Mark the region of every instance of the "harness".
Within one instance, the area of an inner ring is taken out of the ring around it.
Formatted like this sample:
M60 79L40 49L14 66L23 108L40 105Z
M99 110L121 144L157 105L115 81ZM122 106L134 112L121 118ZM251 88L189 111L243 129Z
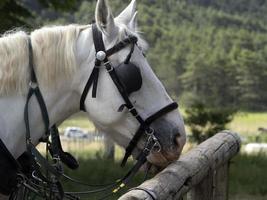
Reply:
M25 172L25 167L22 167L18 160L14 159L0 139L0 153L4 152L5 163L9 163L8 166L12 166L11 170L14 177L7 181L11 183L3 188L9 188L9 190L2 190L0 184L0 191L4 194L11 194L10 199L15 200L19 191L24 190L24 199L27 199L27 194L33 193L45 199L49 199L53 200L66 198L69 199L80 199L77 195L88 194L109 190L113 191L100 199L104 199L124 188L147 160L147 156L153 151L161 152L161 143L157 139L155 130L151 127L151 123L179 106L174 102L167 105L147 118L143 119L129 98L130 93L140 90L142 83L142 77L139 69L135 64L131 62L131 57L137 44L137 37L133 36L128 37L111 48L106 51L101 32L94 23L92 26L93 38L96 54L95 65L84 88L80 101L80 109L86 112L84 103L91 87L92 87L92 97L96 98L98 79L101 67L104 66L118 90L125 103L119 107L118 112L122 112L126 107L133 117L138 121L140 125L127 147L121 164L122 168L126 163L143 134L146 138L145 145L137 157L137 161L125 176L113 183L105 185L98 189L80 192L64 192L60 182L60 178L68 179L76 183L91 186L93 186L68 177L63 173L62 162L72 169L76 169L79 165L72 155L63 151L61 145L57 127L54 125L50 127L49 117L45 103L38 85L37 79L34 71L31 41L29 37L29 65L31 72L31 80L24 111L24 118L26 130L27 160L29 163L27 172ZM30 100L34 95L39 103L45 127L45 132L44 137L40 140L46 143L47 151L49 151L53 159L53 164L48 163L48 157L44 158L32 143L28 109ZM131 46L131 50L123 63L115 67L111 63L108 58L128 46ZM21 163L26 163L23 158Z

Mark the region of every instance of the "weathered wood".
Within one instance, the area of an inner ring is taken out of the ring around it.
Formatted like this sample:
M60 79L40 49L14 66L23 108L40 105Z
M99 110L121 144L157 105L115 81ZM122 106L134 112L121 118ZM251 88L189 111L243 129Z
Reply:
M188 195L191 197L190 200L227 200L228 198L228 181L229 165L229 161L222 166L217 169L209 171L207 176L198 184L191 189Z
M215 172L215 176L214 181L215 185L214 190L214 195L213 199L216 200L227 200L228 198L228 191L229 167L229 162L227 162L221 167L217 170Z
M192 188L197 185L207 176L209 172L219 168L227 163L232 157L236 155L239 150L241 143L239 136L235 133L228 131L222 131L211 138L202 143L192 150L185 154L177 161L173 163L153 178L147 181L139 186L153 192L157 196L157 200L176 200L181 198L185 194ZM119 200L150 200L151 198L146 192L139 190L131 190L131 191L122 196Z
M213 200L213 184L214 172L213 170L209 170L207 175L202 181L192 188L189 194L190 200Z

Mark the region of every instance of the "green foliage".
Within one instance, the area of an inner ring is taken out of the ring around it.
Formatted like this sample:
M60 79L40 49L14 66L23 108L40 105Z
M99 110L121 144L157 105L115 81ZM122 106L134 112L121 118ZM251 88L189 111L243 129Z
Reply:
M229 123L233 118L234 110L232 109L221 108L207 107L202 103L200 102L196 102L188 108L185 112L186 112L186 122L188 126L189 126L191 131L193 140L197 142L198 143L200 143L222 130L224 130L227 123Z
M22 4L15 0L2 0L0 3L0 20L1 18L0 25L0 33L13 28L20 26L27 25L26 17L27 18L32 16L31 14Z
M253 198L249 199L258 199L255 197L262 196L266 197L261 199L266 199L267 193L267 188L266 184L267 174L264 170L266 169L267 165L267 156L263 154L255 155L248 155L242 154L234 158L232 163L230 166L230 176L229 187L230 191L229 191L232 196L243 196L244 194L249 195ZM235 198L238 199L245 199L243 198Z
M34 17L36 21L37 16L41 15L40 11L46 9L50 9L58 11L64 11L73 10L76 8L77 4L80 1L72 0L38 0L37 5L41 6L41 10L38 10L39 12L32 10L31 4L35 2L36 4L36 1L30 0L25 0L21 1L15 0L1 0L0 3L0 33L2 33L8 30L23 26L23 27L32 28L33 25L41 25L33 21Z
M39 0L40 3L44 6L48 8L49 7L51 7L57 10L62 11L66 11L74 9L79 1L75 0Z
M267 23L267 3L262 0L185 0L151 0L147 1L138 1L139 28L150 45L148 53L148 59L157 74L173 97L180 98L183 105L188 106L196 99L201 99L211 106L217 107L232 106L247 110L267 110ZM96 1L81 0L77 1L72 1L39 0L45 9L37 10L30 6L31 12L25 10L21 3L15 0L5 0L0 2L0 17L5 20L0 21L0 31L25 24L31 24L38 27L43 23L67 24L72 23L89 24L93 20ZM114 0L109 1L115 17L128 4L130 0ZM77 8L77 12L61 12L71 9ZM27 20L32 14L36 13L34 20ZM15 6L21 7L21 12ZM11 4L10 8L3 7ZM22 0L30 2L33 0Z

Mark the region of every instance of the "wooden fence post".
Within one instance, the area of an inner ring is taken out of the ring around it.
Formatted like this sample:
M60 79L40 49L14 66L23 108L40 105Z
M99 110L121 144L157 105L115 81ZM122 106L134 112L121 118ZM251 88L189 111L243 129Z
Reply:
M213 185L214 171L210 169L206 177L198 184L192 188L188 195L189 195L190 200L213 200Z
M227 200L228 198L228 192L229 174L229 162L227 162L217 170L214 178L215 185L214 190L214 200Z
M228 178L229 168L229 162L227 162L227 163L217 169L210 169L207 176L197 185L192 188L188 195L190 196L190 200L227 200L228 198L228 182L229 176Z
M199 145L185 154L177 161L173 163L153 178L140 185L140 187L153 192L156 196L158 200L180 200L188 191L192 190L191 195L191 200L227 200L228 196L228 181L229 163L230 159L238 153L241 145L240 137L235 133L228 131L222 131ZM150 200L151 198L146 192L139 190L134 190L134 189L119 198L119 200Z

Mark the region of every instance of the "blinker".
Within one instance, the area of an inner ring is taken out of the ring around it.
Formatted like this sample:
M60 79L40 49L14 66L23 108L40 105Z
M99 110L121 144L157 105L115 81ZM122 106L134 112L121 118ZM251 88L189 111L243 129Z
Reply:
M136 65L130 62L127 64L125 63L121 63L119 66L115 67L115 70L118 77L123 87L129 96L132 92L138 91L141 88L142 84L142 78L140 70Z

